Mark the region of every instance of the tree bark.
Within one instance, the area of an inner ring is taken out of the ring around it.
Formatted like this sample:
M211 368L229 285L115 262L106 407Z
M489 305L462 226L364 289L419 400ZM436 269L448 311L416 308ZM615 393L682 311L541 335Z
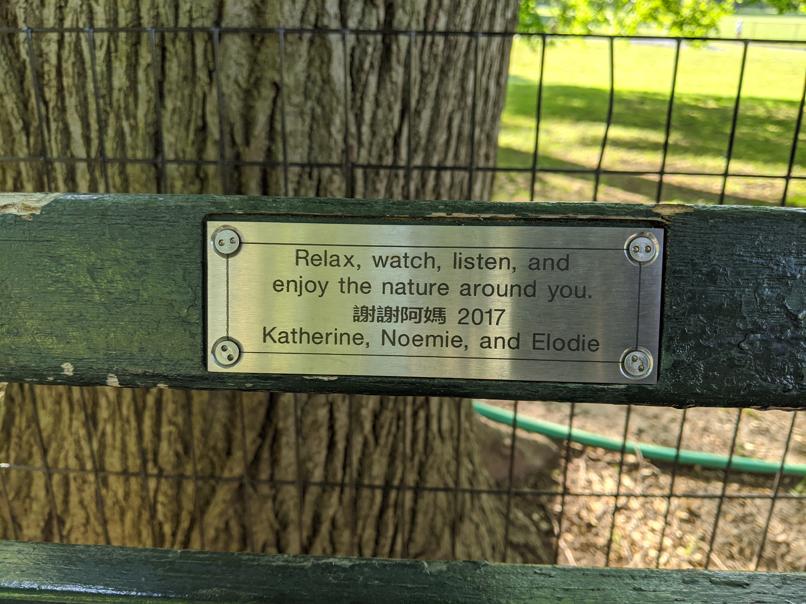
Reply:
M374 164L460 166L493 164L508 61L509 41L503 37L341 34L340 29L512 30L517 16L517 2L305 2L25 0L0 7L1 24L17 27L205 27L210 31L0 33L0 155L35 159L0 162L0 185L5 190L60 190L426 198L485 198L490 194L491 176L466 170L376 170ZM469 408L459 399L54 387L11 384L0 404L0 459L11 465L0 473L0 533L3 537L146 546L323 554L500 559L504 546L505 498L453 490L494 486L474 440L477 427ZM214 27L333 27L335 34L219 32ZM544 558L538 542L526 553L512 541L509 560ZM512 521L527 524L532 521L516 510Z

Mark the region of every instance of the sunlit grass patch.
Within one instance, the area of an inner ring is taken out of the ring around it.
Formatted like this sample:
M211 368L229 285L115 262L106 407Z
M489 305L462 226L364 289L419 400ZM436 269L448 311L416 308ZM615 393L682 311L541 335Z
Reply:
M638 42L617 39L614 43L614 92L612 117L603 154L602 149L610 95L609 52L607 40L551 39L546 45L539 130L538 168L586 169L658 171L662 163L675 51L674 41ZM704 172L721 174L725 169L742 56L741 43L681 44L665 167L667 172ZM805 46L749 46L730 166L730 173L786 175L806 66ZM539 39L519 39L514 41L506 102L499 138L498 167L532 167L537 126L536 117L541 48ZM782 194L782 179L729 179L730 201L771 203ZM688 185L664 187L664 200L711 201L721 188L721 179L681 176ZM647 179L657 183L656 177L608 180L625 197L646 196ZM583 175L570 175L560 188L541 188L551 199L588 189L568 182ZM799 145L793 173L806 172L806 144ZM790 185L789 204L803 204L800 188ZM497 199L504 191L496 190Z

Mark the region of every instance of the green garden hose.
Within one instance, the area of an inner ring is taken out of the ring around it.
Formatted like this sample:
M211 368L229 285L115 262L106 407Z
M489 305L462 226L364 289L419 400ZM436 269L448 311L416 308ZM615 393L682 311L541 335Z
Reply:
M675 448L646 443L621 440L578 429L570 429L566 426L517 414L516 426L528 432L538 433L554 439L563 440L569 439L573 442L619 452L623 449L628 453L639 453L647 459L674 463L676 458L679 464L700 466L708 468L724 469L730 466L731 471L772 474L778 473L782 469L781 463L735 455L730 458L724 455L682 449L678 452ZM473 401L474 411L484 417L498 423L512 426L513 412L477 401ZM802 476L806 476L806 464L783 464L783 474Z

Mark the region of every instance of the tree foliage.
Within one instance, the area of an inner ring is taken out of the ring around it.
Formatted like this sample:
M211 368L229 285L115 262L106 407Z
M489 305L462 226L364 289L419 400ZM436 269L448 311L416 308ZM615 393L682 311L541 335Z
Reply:
M740 0L737 4L742 7L755 8L770 8L781 14L787 13L794 14L806 14L806 2L803 0Z
M659 30L669 35L694 36L704 36L715 32L721 18L733 12L734 2L713 0L559 0L543 4L535 0L522 0L520 11L520 30L527 32L585 33L600 32L629 35L639 33L641 28ZM800 0L770 0L764 3L780 12L802 11L804 2ZM763 4L758 0L748 0L744 3Z

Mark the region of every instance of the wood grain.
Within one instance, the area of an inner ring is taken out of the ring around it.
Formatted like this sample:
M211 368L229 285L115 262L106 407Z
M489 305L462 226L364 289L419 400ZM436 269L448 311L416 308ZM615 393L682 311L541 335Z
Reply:
M800 601L806 589L806 574L573 568L485 563L481 562L401 561L374 559L296 557L47 544L0 542L0 600L79 602L153 601L158 600L252 602L307 602L311 601L396 602L432 601L449 602L687 602L763 602Z

